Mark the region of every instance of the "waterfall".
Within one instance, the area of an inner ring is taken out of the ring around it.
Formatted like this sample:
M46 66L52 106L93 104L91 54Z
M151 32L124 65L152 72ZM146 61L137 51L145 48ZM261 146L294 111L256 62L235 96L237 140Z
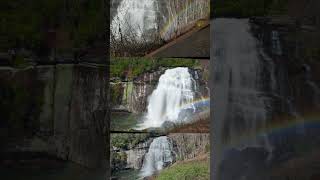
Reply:
M120 38L120 34L125 35L130 37L128 38L136 38L140 39L146 32L154 30L157 28L156 21L157 4L156 4L155 0L122 0L111 23L111 29L116 38ZM121 28L121 33L120 31Z
M148 152L145 156L144 159L143 164L140 175L143 177L150 176L154 174L156 172L161 170L165 167L173 162L172 151L172 147L167 137L166 136L162 136L162 137L155 138L150 145Z
M142 125L142 127L146 128L151 127L160 127L165 121L176 122L180 122L184 120L179 118L179 115L184 109L180 107L185 104L192 104L195 97L195 91L196 85L195 81L190 73L188 68L182 67L178 67L176 68L166 70L164 74L160 78L157 86L150 96L148 101L147 112L145 119Z
M113 0L112 4L118 8L112 10L112 16L111 29L116 38L121 38L121 34L130 38L135 38L138 40L152 40L156 35L160 35L162 39L169 40L183 33L194 23L198 20L207 18L209 15L209 8L210 0L178 0L180 1L172 0L166 1L162 0ZM119 6L115 5L120 2Z
M274 170L278 168L278 163L287 164L293 160L310 156L305 151L301 151L299 147L308 147L315 142L305 141L318 136L317 129L310 120L306 107L307 103L311 104L310 111L317 105L317 100L320 90L314 80L314 74L308 64L300 66L303 61L293 62L290 51L283 52L293 44L282 40L288 38L294 30L285 31L279 26L268 25L259 20L252 26L247 19L238 19L216 18L211 24L212 28L211 63L213 70L211 75L213 92L213 125L212 136L214 140L212 146L213 161L212 166L213 179L222 179L226 180L241 179L272 179ZM279 173L279 178L288 178L287 173ZM290 40L301 37L289 37ZM257 40L252 33L257 33Z
M212 114L215 121L213 135L218 145L214 147L221 147L221 149L216 149L216 162L219 162L224 150L231 148L243 149L249 147L259 147L264 148L269 152L273 152L267 135L259 131L267 126L267 119L270 112L268 107L270 106L271 100L267 95L265 91L265 86L276 86L272 81L273 75L264 71L265 62L262 61L261 56L257 47L257 41L250 32L250 26L247 19L232 19L218 18L213 21L213 41L213 69L214 67L213 76L214 79L213 84L214 100L213 109L219 109ZM266 74L271 77L265 77Z

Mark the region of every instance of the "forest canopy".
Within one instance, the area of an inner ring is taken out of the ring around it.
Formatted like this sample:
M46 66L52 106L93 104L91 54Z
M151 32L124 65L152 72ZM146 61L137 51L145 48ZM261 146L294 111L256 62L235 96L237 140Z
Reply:
M117 57L119 58L113 57L110 62L110 77L118 77L123 78L125 77L129 79L136 77L145 72L155 70L160 67L181 67L179 66L193 68L199 66L199 62L195 59L170 58L164 58L160 59L154 58L133 58L135 57L129 58L125 57L123 58Z
M85 0L81 1L59 0L52 1L32 0L18 0L14 1L4 0L0 7L0 19L1 23L0 28L0 41L2 41L0 48L1 53L13 49L17 50L22 49L31 51L37 55L47 55L53 48L57 51L70 51L70 49L81 48L89 46L95 41L105 35L105 14L104 1L99 1Z

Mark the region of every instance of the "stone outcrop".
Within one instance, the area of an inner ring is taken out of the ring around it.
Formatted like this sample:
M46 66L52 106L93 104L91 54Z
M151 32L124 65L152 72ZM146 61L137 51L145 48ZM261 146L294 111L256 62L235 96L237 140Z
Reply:
M139 169L143 168L142 167L145 154L147 153L150 145L153 139L151 138L146 141L135 146L134 148L124 152L127 154L127 164L126 168Z
M155 88L157 84L158 80L165 69L161 69L153 72L148 72L143 74L131 81L121 80L123 81L115 81L110 83L111 95L112 101L112 105L113 109L126 111L136 113L140 113L145 111L147 103L148 96L152 93Z
M111 150L111 170L113 171L117 171L125 169L134 169L138 170L142 168L144 157L145 155L148 151L149 147L152 142L154 138L149 138L144 141L135 145L134 147L130 147L127 149L123 149L115 147L114 146Z
M8 106L17 109L12 112L2 112L6 118L4 126L1 126L1 138L5 141L3 151L10 152L30 151L35 152L47 153L62 159L71 161L90 168L106 168L107 150L107 142L108 116L107 91L109 82L105 65L89 64L66 64L62 65L32 66L23 69L17 69L3 66L0 70L0 79L1 87L7 87L3 91L1 100Z

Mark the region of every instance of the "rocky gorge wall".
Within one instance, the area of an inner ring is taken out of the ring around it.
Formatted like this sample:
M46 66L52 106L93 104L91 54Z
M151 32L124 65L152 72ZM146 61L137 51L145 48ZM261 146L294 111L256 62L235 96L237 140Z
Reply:
M265 18L261 19L257 18L252 18L252 31L260 43L260 47L267 53L261 57L266 61L272 60L273 64L273 67L267 66L265 70L274 76L274 79L269 79L269 81L273 81L274 89L268 89L266 86L266 89L273 93L274 106L273 115L276 116L284 113L293 116L301 115L320 108L319 93L320 93L319 88L320 83L319 74L320 65L319 60L320 57L317 51L317 43L320 39L317 35L316 27L308 28L298 22L295 18L281 17L275 18Z
M129 81L125 80L119 80L111 81L110 85L111 95L112 109L121 110L136 113L140 113L145 111L147 105L147 101L148 97L154 90L161 75L166 70L163 68L153 72L148 72L141 75L133 80Z
M257 38L260 42L263 49L271 59L273 64L273 68L266 66L266 71L274 76L273 82L274 86L265 89L271 92L270 96L272 100L270 111L270 124L279 121L287 120L291 124L295 124L291 131L282 129L284 135L274 135L269 137L273 147L272 155L275 161L279 160L286 161L295 161L299 156L308 159L311 155L311 150L319 148L320 142L318 138L319 134L316 126L310 125L311 116L319 112L320 106L320 82L319 75L320 65L319 61L320 57L318 43L320 39L319 30L316 26L307 25L308 21L300 21L296 18L281 17L273 18L265 18L262 20L252 19L252 29ZM310 172L299 175L291 175L294 177L306 178L317 170L311 167L304 171ZM266 56L262 57L267 63L268 59Z
M7 152L36 152L45 153L55 156L64 160L68 160L90 168L106 168L108 163L106 163L107 156L108 120L108 106L107 101L108 77L105 65L89 64L83 64L69 64L34 66L30 66L20 69L8 67L1 67L0 74L1 91L1 97L2 103L1 112L4 122L1 128L1 138L4 142L2 151Z

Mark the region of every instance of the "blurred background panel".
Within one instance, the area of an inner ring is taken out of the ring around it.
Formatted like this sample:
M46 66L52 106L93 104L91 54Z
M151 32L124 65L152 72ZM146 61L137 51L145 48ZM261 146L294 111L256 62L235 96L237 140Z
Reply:
M64 62L77 61L106 63L102 57L106 57L106 45L108 31L107 28L109 13L109 8L107 8L107 1L98 0L90 1L81 1L59 0L53 2L36 0L28 1L19 1L1 1L1 8L0 48L1 52L0 60L1 64L19 64L31 62L47 63L52 62Z
M0 172L3 179L105 179L109 172L109 143L108 139L109 121L108 88L109 84L108 49L107 26L109 19L108 1L93 0L75 1L66 0L48 1L32 0L28 1L18 0L16 1L1 1L0 10L0 117L0 137L1 141L0 158Z
M212 5L212 32L211 53L212 97L212 150L213 158L212 165L213 169L212 174L214 179L269 179L319 179L318 169L320 160L316 153L320 148L319 133L320 83L318 76L319 68L319 40L320 35L319 22L319 15L315 9L319 9L319 1L294 1L276 0L272 1L230 0L223 1L215 0Z

